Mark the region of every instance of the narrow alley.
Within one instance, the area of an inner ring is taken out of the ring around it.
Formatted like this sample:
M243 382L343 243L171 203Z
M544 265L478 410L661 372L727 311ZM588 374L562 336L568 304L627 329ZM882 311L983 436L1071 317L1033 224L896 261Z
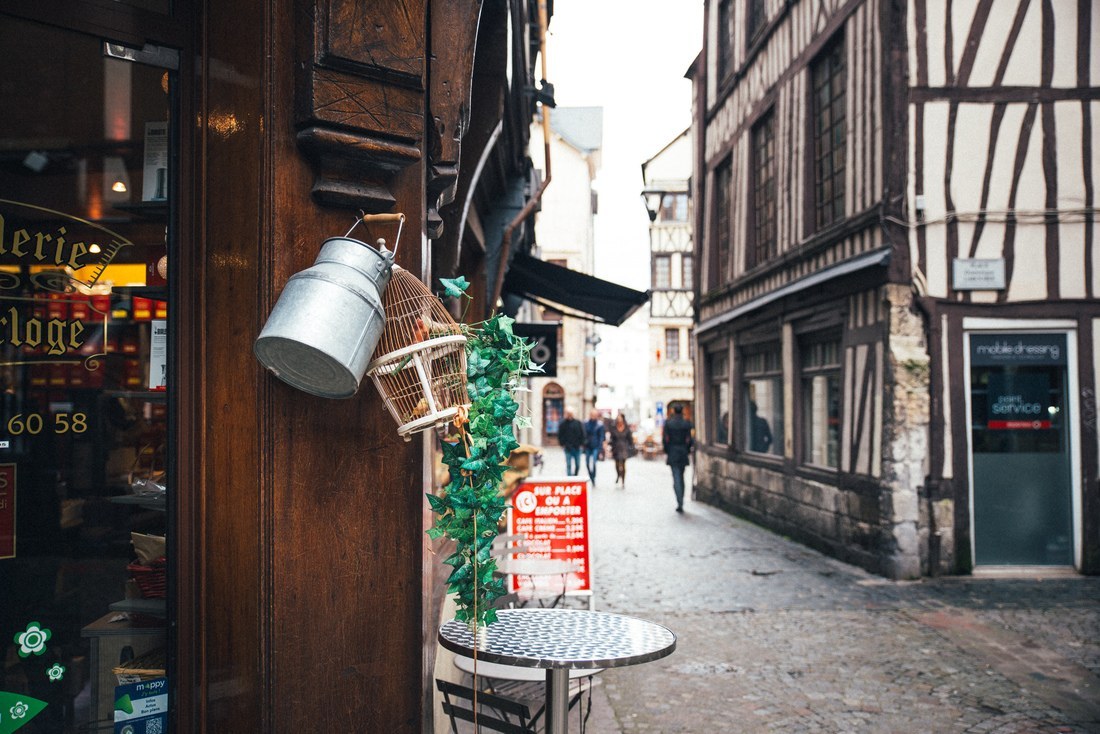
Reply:
M586 731L598 734L645 732L711 734L731 732L1051 732L1100 732L1100 578L1077 576L1037 579L946 578L896 583L836 561L706 505L689 501L683 514L676 513L668 469L661 461L638 458L628 461L626 489L614 487L614 464L602 461L590 505L596 609L649 619L671 628L679 638L676 652L653 663L604 671L595 686ZM543 476L564 476L564 461L560 448L547 449ZM576 710L569 731L580 731Z

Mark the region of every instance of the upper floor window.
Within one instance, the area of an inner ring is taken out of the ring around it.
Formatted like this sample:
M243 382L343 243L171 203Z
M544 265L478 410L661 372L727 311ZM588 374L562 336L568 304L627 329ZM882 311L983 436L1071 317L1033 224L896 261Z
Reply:
M818 230L844 217L845 204L846 102L846 70L843 37L838 35L816 59L812 67L812 93L814 184L813 191L814 195L815 225Z
M732 168L730 158L726 158L714 172L714 240L711 252L709 283L711 287L717 287L725 283L731 244L731 200Z
M666 328L664 333L665 335L665 353L667 361L676 361L680 360L680 330L677 328Z
M662 198L660 215L659 219L663 222L685 222L688 218L688 197L686 193L666 193Z
M716 59L717 65L718 81L724 80L732 70L732 61L733 17L731 11L732 0L720 0L718 4L717 19Z
M654 262L653 284L655 288L662 289L667 289L672 287L671 280L671 257L668 255L654 255Z
M682 287L686 290L692 289L694 284L694 256L689 254L684 254L681 259L682 273Z
M766 15L765 0L746 0L746 42L750 47L753 43L762 32L766 24Z
M776 196L774 111L768 111L753 127L751 133L752 156L751 209L751 234L745 267L750 268L767 261L776 254L776 223L777 203Z

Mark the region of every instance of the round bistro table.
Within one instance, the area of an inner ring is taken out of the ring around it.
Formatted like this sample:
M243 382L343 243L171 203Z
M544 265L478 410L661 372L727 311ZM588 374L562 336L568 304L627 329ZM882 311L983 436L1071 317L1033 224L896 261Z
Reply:
M475 648L474 636L466 622L451 620L440 627L438 638L443 647L455 653L487 662L506 665L546 669L546 734L566 734L568 730L568 702L569 670L580 668L611 668L651 662L671 654L676 647L676 636L662 625L623 615L585 610L549 608L498 609L498 621L478 630L480 642Z

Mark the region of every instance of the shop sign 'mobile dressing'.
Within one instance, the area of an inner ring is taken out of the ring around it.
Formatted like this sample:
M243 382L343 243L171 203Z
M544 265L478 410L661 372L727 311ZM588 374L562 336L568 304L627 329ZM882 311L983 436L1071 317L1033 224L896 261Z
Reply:
M1048 430L1052 427L1051 414L1051 382L1047 368L1066 364L1066 339L1064 334L1025 334L991 335L973 334L971 338L971 364L976 367L1013 367L1013 370L995 370L988 373L987 392L988 413L985 427L992 430Z

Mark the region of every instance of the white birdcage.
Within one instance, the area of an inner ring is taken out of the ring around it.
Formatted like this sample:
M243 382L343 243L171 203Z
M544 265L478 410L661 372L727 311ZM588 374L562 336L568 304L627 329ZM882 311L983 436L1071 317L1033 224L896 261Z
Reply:
M440 301L420 280L399 266L395 266L383 301L386 323L374 356L367 369L388 409L398 424L398 434L409 440L412 434L452 420L468 403L466 364L466 337Z

